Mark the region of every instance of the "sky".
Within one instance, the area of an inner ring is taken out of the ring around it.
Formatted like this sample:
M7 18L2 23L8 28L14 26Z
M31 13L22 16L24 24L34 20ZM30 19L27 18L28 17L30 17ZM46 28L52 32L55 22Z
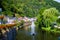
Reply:
M56 0L54 1L60 2L60 0Z

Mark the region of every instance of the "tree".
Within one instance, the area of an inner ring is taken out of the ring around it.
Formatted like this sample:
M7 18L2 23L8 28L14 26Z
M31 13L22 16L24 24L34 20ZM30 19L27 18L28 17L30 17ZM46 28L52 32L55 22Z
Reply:
M26 0L2 0L1 4L4 10L3 13L5 11L9 12L7 11L10 11L14 13L17 13L24 16L33 17L37 16L39 10L43 7L49 8L54 7L56 7L60 12L60 3L57 2L52 0L28 0L30 1ZM8 15L9 15L9 14L8 13ZM11 13L11 14L12 14L12 13Z
M57 2L53 0L45 0L46 4L47 5L51 5L49 6L54 7L60 11L60 7L59 9L60 5L60 3Z
M18 14L30 17L34 17L37 13L38 12L37 9L38 11L40 4L39 6L39 1L37 0L28 0L30 1L26 0L3 0L2 3L1 3L5 11L8 11L6 12L10 11L14 13L18 13Z
M41 9L37 18L36 25L41 28L42 27L50 27L51 23L56 21L58 18L57 19L58 15L58 10L55 8L51 8L47 9L43 8L44 9Z

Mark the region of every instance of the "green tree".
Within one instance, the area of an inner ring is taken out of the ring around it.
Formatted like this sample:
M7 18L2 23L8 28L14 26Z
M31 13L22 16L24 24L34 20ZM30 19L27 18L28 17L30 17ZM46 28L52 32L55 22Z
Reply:
M48 9L45 8L41 9L37 18L36 24L39 28L44 27L50 27L51 23L56 21L58 16L58 10L55 8L50 8Z
M41 8L44 7L48 8L55 7L60 11L60 3L57 2L53 0L0 0L2 1L1 4L4 10L3 13L5 11L9 12L7 11L14 12L10 14L17 13L23 16L33 17L37 16L38 13ZM9 14L8 13L8 15L9 15Z
M40 4L39 6L39 1L37 0L28 0L30 1L26 0L3 0L2 3L1 3L5 11L8 11L6 12L10 11L14 13L18 13L18 14L30 17L32 17L36 16L37 12L38 12L37 9L38 11Z

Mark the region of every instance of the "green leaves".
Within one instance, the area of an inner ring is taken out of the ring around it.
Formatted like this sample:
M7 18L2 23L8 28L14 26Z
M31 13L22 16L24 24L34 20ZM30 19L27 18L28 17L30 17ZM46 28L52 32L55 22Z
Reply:
M2 13L2 14L10 16L10 17L14 16L13 15L12 16L13 12L7 10L3 12ZM8 14L9 14L10 15L8 15Z
M40 8L40 5L38 0L28 0L30 1L26 0L3 0L2 3L2 5L5 11L7 10L12 12L15 13L21 14L25 16L31 17L35 17L38 13L38 9Z
M1 3L5 11L7 10L13 12L13 13L17 13L22 15L30 17L34 17L37 16L37 15L39 11L40 9L41 10L42 7L42 10L46 9L47 8L56 7L58 9L60 9L59 7L60 7L59 3L56 2L52 0L3 0L2 3ZM41 11L40 12L40 13L42 12L44 11ZM44 8L44 7L45 7L45 8Z
M40 27L38 26L43 27L50 27L51 23L56 21L58 18L58 14L59 16L58 12L59 13L57 9L56 8L52 8L46 9L47 8L42 8L42 10L41 8L38 16L37 19L36 23L37 21L37 26Z

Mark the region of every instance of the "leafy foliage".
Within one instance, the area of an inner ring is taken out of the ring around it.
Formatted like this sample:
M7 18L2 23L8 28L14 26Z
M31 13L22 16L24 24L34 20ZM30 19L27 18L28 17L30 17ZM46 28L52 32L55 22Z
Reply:
M47 9L43 8L44 9L41 9L37 18L36 25L37 23L37 26L41 28L42 27L50 27L51 23L56 21L58 16L58 10L55 8L51 8Z
M39 8L38 6L40 6L38 1L36 0L31 0L33 1L29 0L30 1L26 0L4 0L2 1L2 5L4 9L4 10L8 12L7 10L8 10L14 13L18 13L18 14L30 17L36 16L37 13Z
M49 0L1 0L1 6L3 7L4 11L5 11L9 12L7 11L13 12L11 14L17 13L22 16L34 17L37 16L38 13L41 8L44 7L48 8L55 7L60 11L60 7L59 9L60 5L60 3L55 2L57 1Z

